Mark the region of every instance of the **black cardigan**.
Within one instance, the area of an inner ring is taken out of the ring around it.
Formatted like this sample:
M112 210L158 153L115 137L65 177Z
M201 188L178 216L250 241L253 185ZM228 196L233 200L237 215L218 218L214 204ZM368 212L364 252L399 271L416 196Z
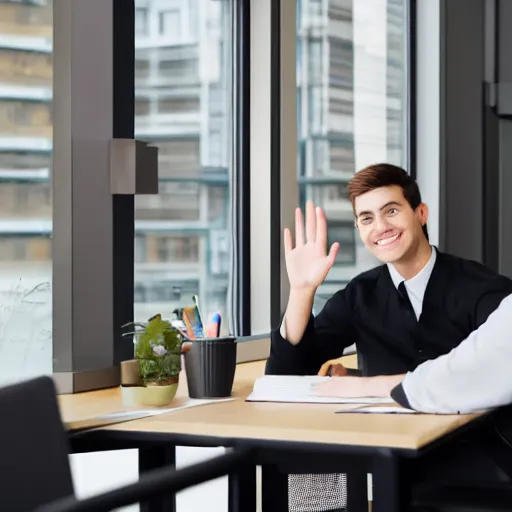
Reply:
M302 340L294 346L281 337L278 327L271 332L271 353L266 365L266 374L316 374L325 361L342 356L344 348L356 343L359 356L364 360L364 375L398 374L413 370L424 361L435 358L450 351L486 320L497 307L504 297L512 293L512 280L497 274L478 263L439 252L425 292L421 315L418 321L412 312L400 303L398 292L391 278L387 265L379 266L352 279L345 289L338 291L325 305L322 311L315 317L311 316Z

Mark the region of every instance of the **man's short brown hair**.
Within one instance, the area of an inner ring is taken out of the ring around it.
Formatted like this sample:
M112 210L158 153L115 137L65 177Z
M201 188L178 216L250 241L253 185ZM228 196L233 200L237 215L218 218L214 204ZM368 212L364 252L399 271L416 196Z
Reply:
M405 198L414 211L422 202L419 188L416 182L403 168L385 163L379 163L367 167L357 172L350 181L348 187L350 200L355 214L355 199L360 195L378 188L390 186L399 186L402 190ZM425 223L423 230L428 241L428 231Z

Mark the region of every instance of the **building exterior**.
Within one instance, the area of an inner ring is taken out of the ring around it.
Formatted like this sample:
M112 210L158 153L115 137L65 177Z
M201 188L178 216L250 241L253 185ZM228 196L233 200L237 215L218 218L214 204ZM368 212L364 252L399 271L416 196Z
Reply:
M51 241L52 211L50 171L52 142L52 1L0 1L0 370L0 383L50 371L52 366L51 339Z
M354 172L372 163L385 162L406 166L406 115L407 111L405 30L406 0L297 0L297 49L298 127L299 145L298 176L301 204L310 199L324 208L328 221L329 243L340 242L340 248L335 265L317 294L316 308L320 308L325 300L342 287L354 276L378 263L364 248L354 228L354 217L348 197L348 183Z
M228 205L231 150L231 56L232 46L229 2L214 0L136 0L136 137L153 143L159 147L160 195L136 197L136 229L135 302L137 319L142 320L158 312L170 313L176 306L192 304L192 295L198 294L205 314L216 311L225 314L229 269Z
M192 304L192 295L199 294L204 312L225 311L230 266L229 199L232 138L232 31L229 0L136 0L135 123L136 137L159 146L160 194L136 197L135 284L135 319L144 320L158 312L168 316L176 306ZM325 208L329 221L329 239L342 242L338 260L318 294L319 304L359 272L375 264L361 245L353 226L353 216L347 196L347 183L356 170L372 162L385 161L405 165L406 90L405 69L405 0L297 0L297 65L299 150L297 176L300 186L300 204L310 198ZM0 0L0 360L14 378L51 370L51 238L52 216L51 179L52 123L52 0Z

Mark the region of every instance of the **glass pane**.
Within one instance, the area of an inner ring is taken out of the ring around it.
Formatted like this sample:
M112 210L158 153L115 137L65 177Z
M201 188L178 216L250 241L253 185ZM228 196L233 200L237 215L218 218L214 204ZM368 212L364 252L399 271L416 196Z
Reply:
M50 177L52 141L52 0L30 1L21 2L0 2L0 384L52 372L51 259L52 204Z
M297 65L299 156L298 162L299 202L303 208L308 198L323 207L328 219L330 243L338 241L341 246L336 262L325 282L318 290L315 311L319 310L327 298L344 286L353 277L378 263L366 250L355 231L353 213L348 197L347 184L354 172L372 163L387 162L406 167L407 163L406 132L407 128L406 9L406 0L297 0Z
M143 322L158 312L169 318L176 307L193 305L192 296L198 294L203 315L219 311L225 319L229 268L230 237L227 230L229 214L229 165L231 154L231 122L230 91L232 75L230 1L212 0L136 0L136 83L135 126L137 139L150 141L159 147L159 195L136 196L135 287L135 319ZM221 324L225 333L228 329L227 321Z

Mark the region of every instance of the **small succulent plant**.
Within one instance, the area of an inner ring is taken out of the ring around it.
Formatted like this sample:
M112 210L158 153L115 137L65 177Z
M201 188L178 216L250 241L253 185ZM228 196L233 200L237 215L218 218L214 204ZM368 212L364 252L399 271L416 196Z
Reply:
M134 330L122 336L134 336L135 357L138 361L140 377L144 385L167 385L177 382L181 367L181 352L182 338L178 330L173 327L168 321L162 319L160 315L156 315L146 323L138 323L128 324L122 327L132 326Z

